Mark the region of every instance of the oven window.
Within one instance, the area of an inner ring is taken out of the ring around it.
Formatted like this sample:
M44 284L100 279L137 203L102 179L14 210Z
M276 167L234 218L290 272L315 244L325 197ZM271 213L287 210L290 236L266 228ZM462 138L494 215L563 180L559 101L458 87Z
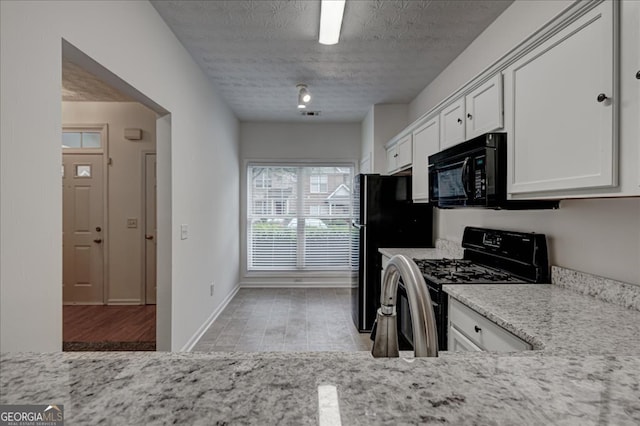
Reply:
M462 180L462 167L458 167L446 170L438 170L438 187L439 197L444 198L464 198L466 195Z

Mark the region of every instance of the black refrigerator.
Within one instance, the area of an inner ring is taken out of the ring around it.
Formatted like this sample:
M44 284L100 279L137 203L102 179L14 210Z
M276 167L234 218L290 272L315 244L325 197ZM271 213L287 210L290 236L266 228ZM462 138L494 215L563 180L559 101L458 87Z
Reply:
M352 255L352 316L358 331L367 332L371 330L380 302L382 264L378 248L389 247L433 247L432 207L427 203L412 203L411 176L384 176L377 174L360 174L355 176L353 188Z

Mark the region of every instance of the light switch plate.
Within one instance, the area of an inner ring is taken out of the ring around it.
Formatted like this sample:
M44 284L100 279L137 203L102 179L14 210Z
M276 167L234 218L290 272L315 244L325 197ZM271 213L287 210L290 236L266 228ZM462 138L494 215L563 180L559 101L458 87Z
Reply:
M188 237L188 225L186 224L181 224L180 231L181 229L181 240L186 240Z
M127 228L137 228L138 224L137 222L137 218L127 218Z

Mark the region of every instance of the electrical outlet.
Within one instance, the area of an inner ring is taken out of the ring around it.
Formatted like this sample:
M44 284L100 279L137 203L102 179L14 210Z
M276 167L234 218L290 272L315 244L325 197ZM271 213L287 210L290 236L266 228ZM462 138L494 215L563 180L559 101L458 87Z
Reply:
M136 228L138 227L138 223L137 218L127 218L126 225L127 223L127 228Z
M181 232L181 240L186 240L188 237L188 225L186 224L182 224L180 228Z
M210 285L210 296L213 296L214 292L214 283L213 281Z

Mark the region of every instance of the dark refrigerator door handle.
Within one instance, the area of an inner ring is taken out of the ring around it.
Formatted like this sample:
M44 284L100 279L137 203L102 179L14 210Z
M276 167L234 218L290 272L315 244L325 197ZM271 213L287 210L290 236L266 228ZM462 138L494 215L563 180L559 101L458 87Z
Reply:
M354 221L352 221L352 226L358 229L362 229L365 225L358 224Z

